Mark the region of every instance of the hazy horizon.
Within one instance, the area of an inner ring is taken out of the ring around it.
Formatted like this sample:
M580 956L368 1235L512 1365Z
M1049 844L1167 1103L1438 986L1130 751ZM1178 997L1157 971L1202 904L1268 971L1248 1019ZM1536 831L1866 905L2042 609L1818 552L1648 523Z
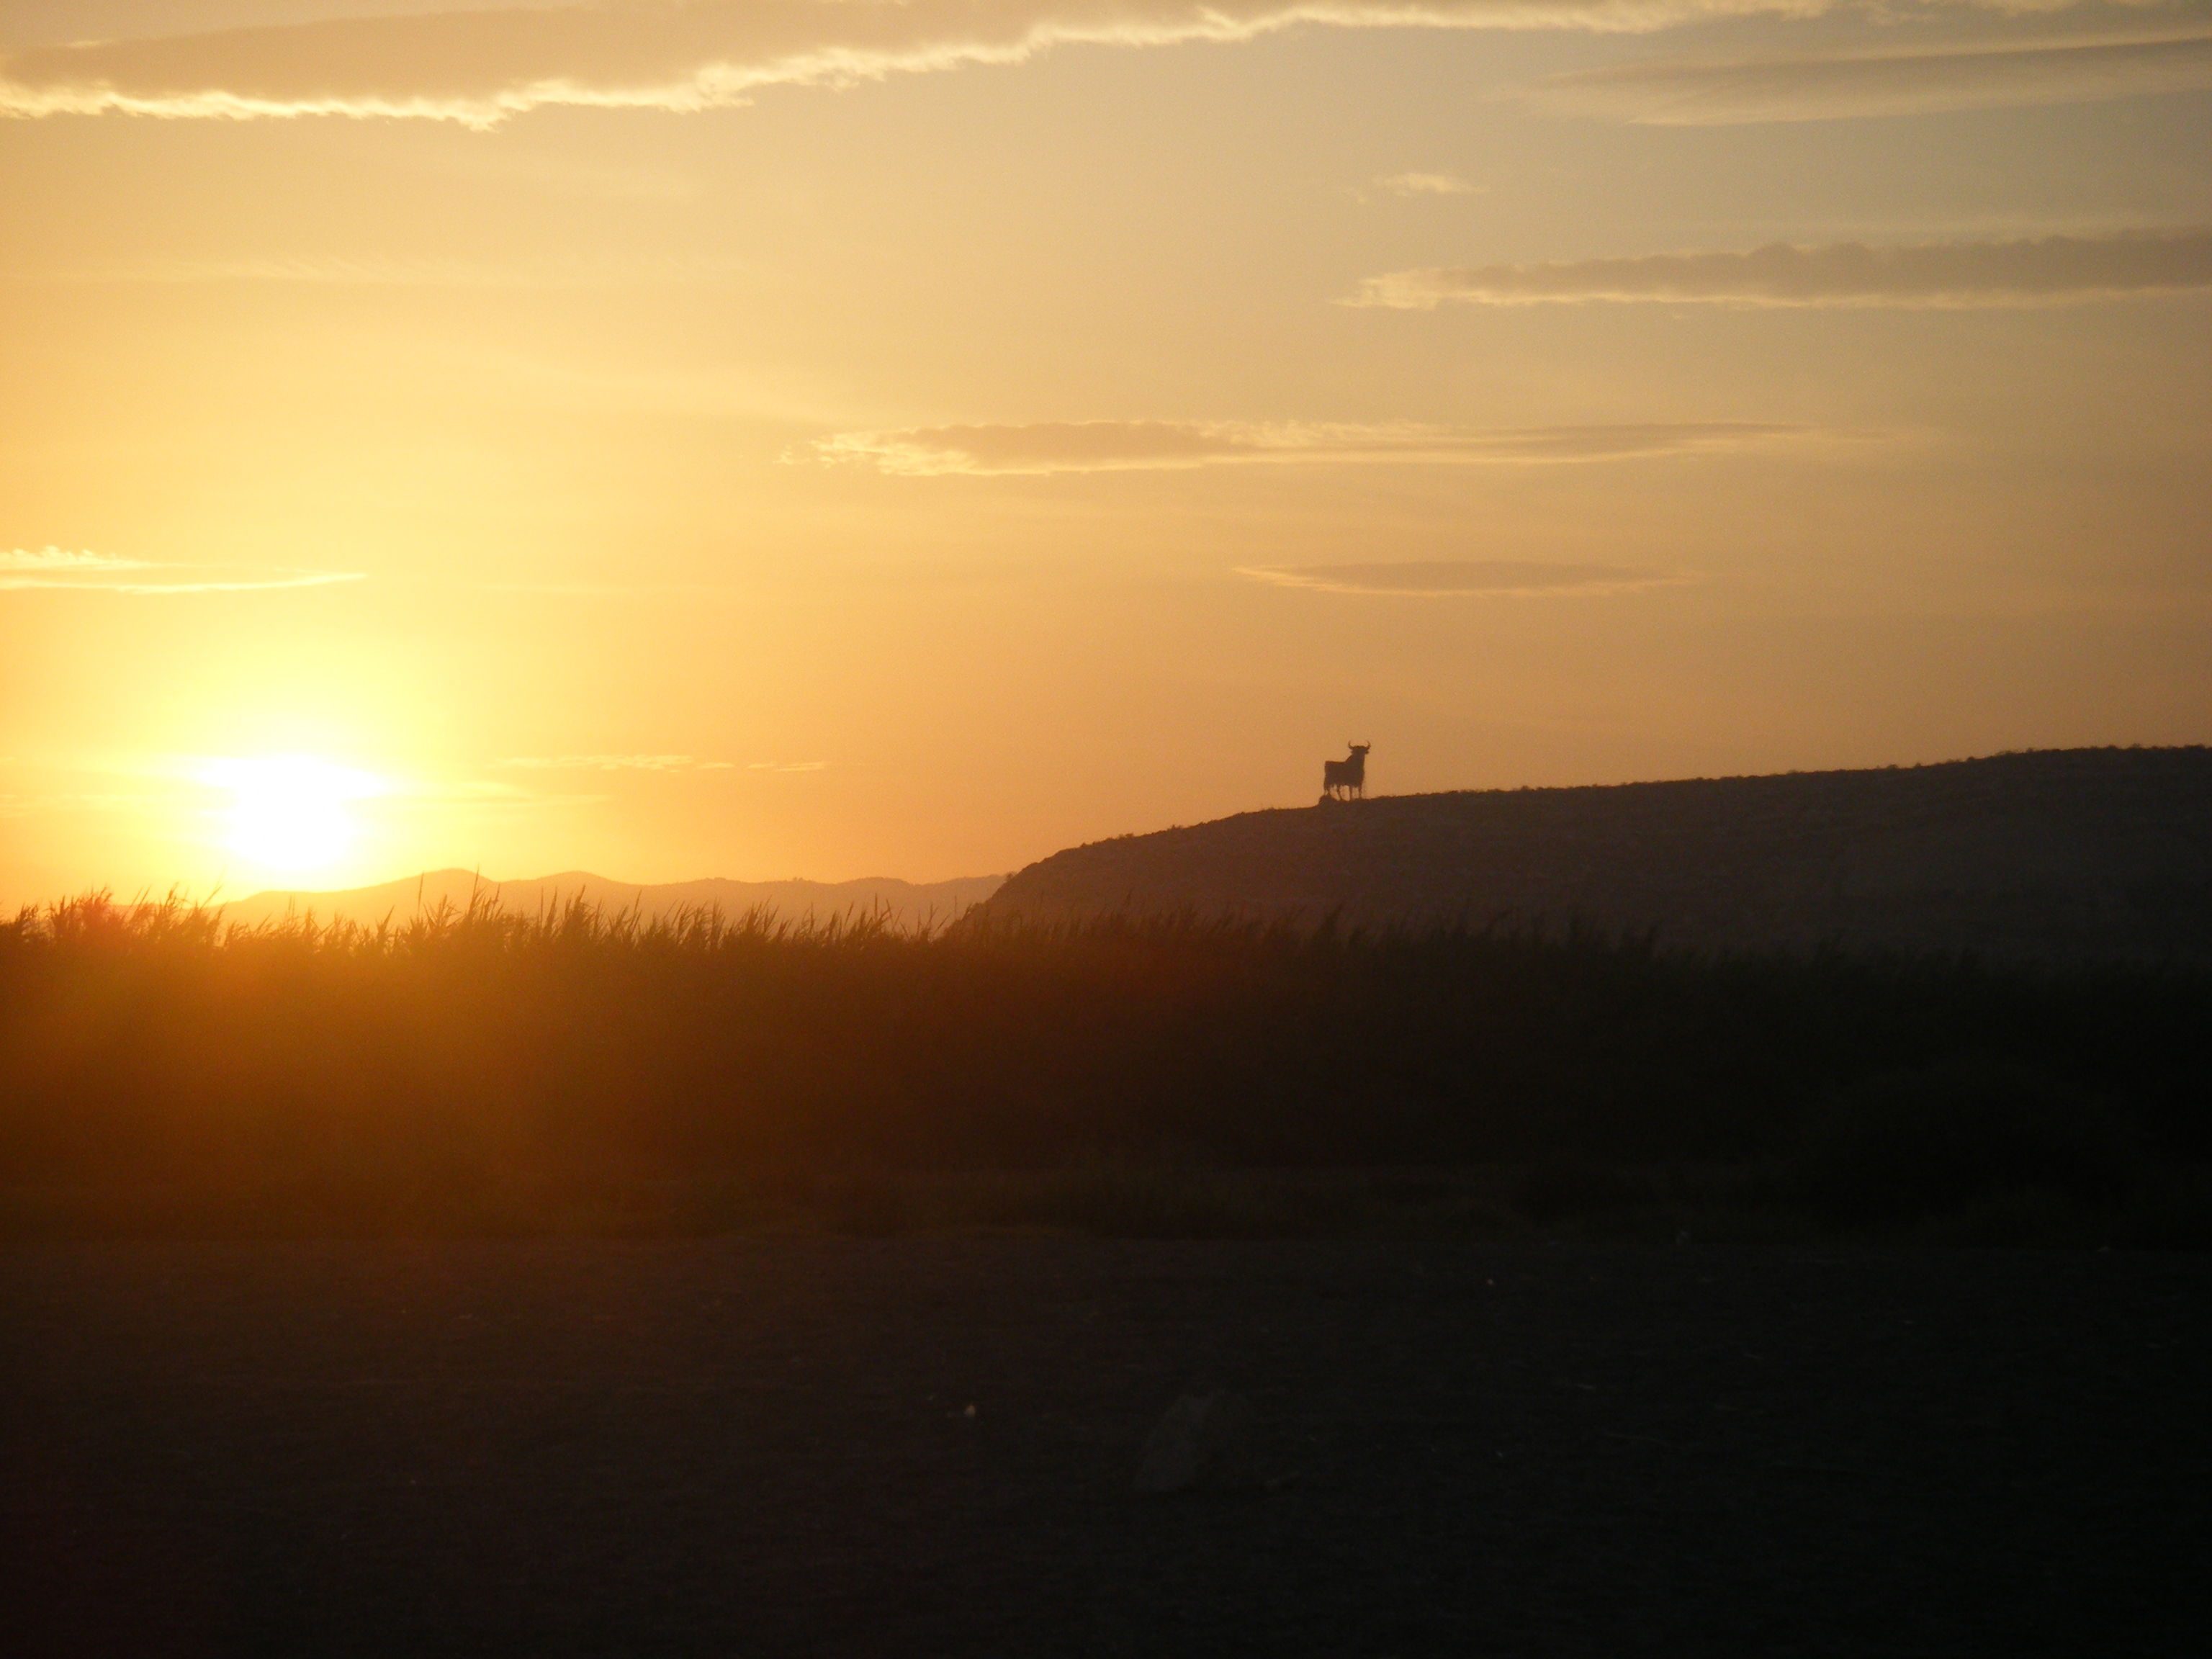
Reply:
M1370 785L1386 793L1906 764L2017 750L2212 739L2212 3L1859 6L1819 0L1426 0L1418 7L1032 0L659 4L458 0L19 0L0 14L0 906L103 888L338 891L442 868L611 872L615 881L945 879L1012 870L1069 845L1315 799L1322 761L1371 741Z
M754 889L904 887L926 894L945 888L1001 886L1017 874L1068 850L1196 826L1178 823L1152 825L1046 850L1006 870L918 878L880 872L826 879L799 873L777 876L692 875L645 882L579 867L531 874L498 873L458 865L410 870L345 884L280 883L240 890L221 879L198 891L185 883L119 892L105 884L12 902L37 905L100 890L129 902L173 900L226 910L269 908L270 901L373 896L421 882L438 882L424 902L453 896L462 882L487 890L545 890L524 897L526 905L542 896L563 896L562 883L580 883L574 895L604 906L609 895L651 894L682 905L697 902L683 896L687 891L717 887ZM1504 793L1528 788L1607 789L1644 784L1741 781L1745 776L1820 775L1818 769L1790 769L1787 773L1623 780L1610 784L1511 786ZM1891 771L1967 765L2035 754L2093 752L2029 750L1845 770ZM1223 817L1284 810L1284 804L1233 809ZM1389 799L1395 792L1370 790L1367 799ZM1445 790L1421 793L1430 796L1483 793ZM2155 749L2155 745L2107 745L2106 748ZM1311 804L1302 801L1285 804L1294 810Z

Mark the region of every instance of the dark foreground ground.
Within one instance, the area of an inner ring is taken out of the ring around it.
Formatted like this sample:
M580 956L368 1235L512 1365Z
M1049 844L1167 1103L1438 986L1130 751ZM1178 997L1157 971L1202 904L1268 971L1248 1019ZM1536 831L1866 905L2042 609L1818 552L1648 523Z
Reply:
M1105 1243L999 1237L971 1239L57 1244L0 1252L0 1560L9 1653L950 1655L2205 1653L2212 1617L2212 1256L1549 1248L1425 1244ZM1170 1401L1196 1385L1241 1389L1260 1416L1261 1485L1244 1492L1141 1498L1129 1490L1141 1440Z

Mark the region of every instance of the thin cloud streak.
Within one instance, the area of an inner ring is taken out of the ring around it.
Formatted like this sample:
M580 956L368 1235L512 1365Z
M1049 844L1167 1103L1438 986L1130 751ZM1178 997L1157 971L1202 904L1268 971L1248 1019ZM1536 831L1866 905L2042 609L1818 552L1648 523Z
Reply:
M690 755L639 753L507 757L496 762L500 767L521 769L678 772L734 769L735 763L726 761L699 760Z
M1464 195L1480 193L1483 188L1449 174L1433 173L1410 172L1376 179L1376 186L1390 193L1402 197Z
M1658 62L1617 66L1550 76L1522 90L1522 100L1550 112L1656 125L1718 125L1888 117L1956 111L2096 101L2212 88L2212 33L2086 40L2039 40L1914 52L1837 54L1729 62Z
M156 568L146 561L131 559L86 550L69 550L51 544L41 550L0 550L0 577L14 574L40 574L58 576L104 574L121 571L134 571Z
M1103 421L947 427L841 434L816 442L814 454L822 461L860 463L896 476L1012 476L1190 469L1222 465L1523 465L1581 462L1736 449L1813 435L1813 428L1754 422L1645 423L1509 429L1458 428L1433 426Z
M1494 306L1599 302L1702 303L1752 307L1978 308L2076 303L2212 289L2212 230L2132 230L2111 235L1879 246L1851 242L1807 247L1780 243L1747 252L1690 252L1544 264L1405 270L1368 279L1351 305L1426 310L1448 303Z
M661 259L629 256L496 263L453 259L361 258L320 255L202 260L157 259L47 268L31 266L0 271L0 280L87 285L285 284L345 287L569 289L651 284L684 285L718 283L756 269L746 262L726 258Z
M50 546L45 549L0 550L0 591L63 590L150 595L255 591L313 586L366 580L365 573L282 570L226 576L185 577L144 580L136 573L152 571L219 570L223 568L171 565Z
M128 583L107 585L107 591L144 595L232 592L305 588L349 583L368 580L365 573L320 572L305 571L248 579L153 583Z
M336 19L155 39L54 46L15 52L0 62L0 114L111 113L242 119L312 115L443 119L485 127L544 105L574 105L693 112L742 103L763 86L850 84L896 74L1024 61L1056 46L1085 43L1134 47L1246 40L1303 23L1347 28L1550 28L1638 33L1736 15L1818 15L1835 0L689 0L689 3L594 5Z
M1698 578L1683 573L1601 564L1498 561L1418 561L1290 567L1241 568L1237 574L1270 584L1344 594L1421 598L1516 598L1602 597L1695 582Z

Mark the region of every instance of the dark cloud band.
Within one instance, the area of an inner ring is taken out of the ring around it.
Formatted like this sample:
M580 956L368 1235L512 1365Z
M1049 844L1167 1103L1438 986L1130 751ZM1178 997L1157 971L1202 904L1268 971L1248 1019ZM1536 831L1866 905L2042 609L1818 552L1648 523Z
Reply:
M1617 66L1549 77L1523 90L1525 100L1554 112L1660 125L1716 125L1909 115L1952 111L2091 101L2212 88L2212 33L2118 40L2013 42L1994 46L1905 52L1841 54L1733 62L1661 62Z
M2212 289L2212 230L2137 230L2112 235L1881 246L1854 243L1802 246L1778 244L1747 252L1691 252L1556 263L1405 270L1367 279L1353 304L1427 310L1446 302L1491 306L1601 302L1712 303L1759 307L1976 307L2075 302Z
M1653 423L1497 429L1398 424L1088 422L945 427L838 434L812 447L817 459L868 464L884 472L910 476L1046 474L1184 469L1224 465L1534 465L1740 449L1814 435L1805 427L1753 422Z
M1238 574L1272 584L1334 592L1426 598L1479 597L1535 598L1609 595L1678 585L1694 580L1686 574L1655 569L1588 563L1496 561L1418 561L1245 568Z

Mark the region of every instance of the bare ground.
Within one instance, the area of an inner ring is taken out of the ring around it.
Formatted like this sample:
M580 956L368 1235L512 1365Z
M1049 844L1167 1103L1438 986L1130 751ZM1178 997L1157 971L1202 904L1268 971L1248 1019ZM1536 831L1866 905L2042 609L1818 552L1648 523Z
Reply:
M11 1653L1048 1655L2201 1654L2212 1613L2212 1256L1310 1243L1120 1243L1000 1238L44 1244L0 1251L0 1581ZM1236 1493L1140 1498L1129 1484L1144 1435L1178 1393L1218 1385L1243 1392L1261 1421L1260 1486Z

